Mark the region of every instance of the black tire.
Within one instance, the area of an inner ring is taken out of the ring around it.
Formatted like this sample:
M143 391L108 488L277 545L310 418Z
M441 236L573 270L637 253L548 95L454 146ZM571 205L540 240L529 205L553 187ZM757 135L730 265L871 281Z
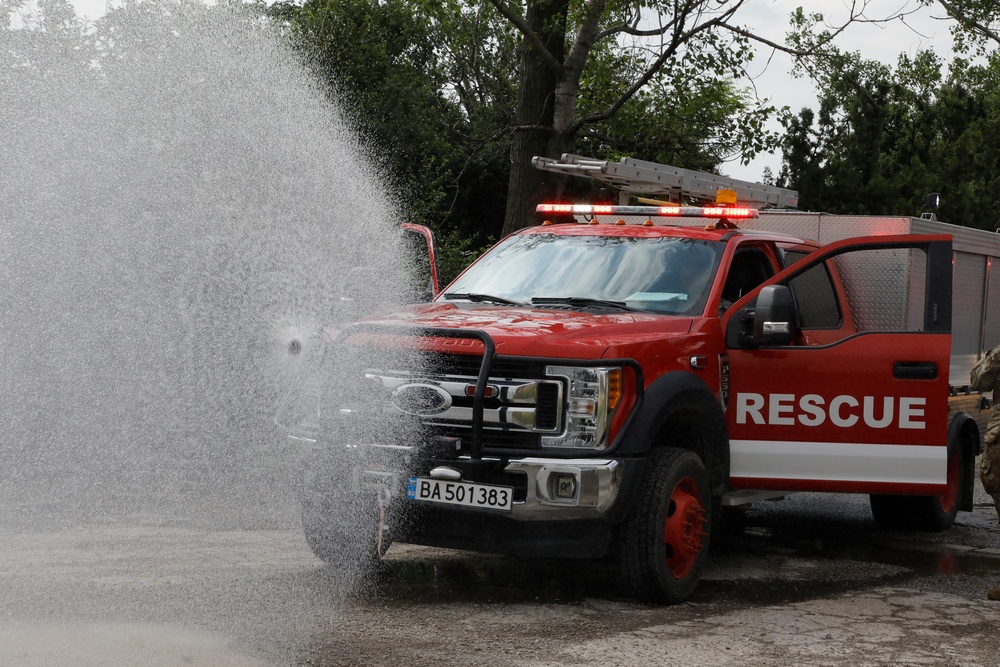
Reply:
M956 441L948 445L947 473L948 489L944 495L938 496L871 495L869 501L875 521L881 528L910 530L928 532L941 532L951 528L959 510L961 489L966 485L967 466L963 465L961 447Z
M302 522L305 539L309 547L320 560L336 569L348 581L355 582L369 578L378 573L382 556L390 545L389 535L379 529L385 522L376 493L356 493L351 491L344 474L330 474L314 470L309 472L302 494Z
M663 448L651 451L635 503L625 524L622 551L624 573L632 593L641 600L671 604L683 602L692 595L702 575L709 548L712 504L708 475L700 458L692 452L673 448Z

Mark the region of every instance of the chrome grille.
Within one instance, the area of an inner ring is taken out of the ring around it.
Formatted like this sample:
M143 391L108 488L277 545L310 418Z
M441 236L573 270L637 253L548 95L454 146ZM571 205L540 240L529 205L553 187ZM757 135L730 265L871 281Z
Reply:
M340 335L336 358L340 380L336 391L331 393L331 405L348 405L352 414L379 420L417 420L424 437L444 437L456 439L459 448L469 447L473 455L485 448L501 451L541 449L542 436L559 436L565 428L565 378L545 376L546 362L536 359L495 355L492 339L476 332L456 337L453 331L362 324ZM485 358L471 349L477 346L492 356L485 391L476 395ZM411 336L422 337L448 349L423 350L410 343Z
M384 398L402 412L418 417L426 425L468 429L472 427L474 395L478 376L468 375L438 375L424 372L418 375L399 371L383 371L371 369L364 376L379 388ZM549 434L558 433L562 430L561 408L563 392L563 383L556 379L504 378L493 376L488 381L483 410L483 429L488 430L518 431ZM426 407L418 401L426 396Z

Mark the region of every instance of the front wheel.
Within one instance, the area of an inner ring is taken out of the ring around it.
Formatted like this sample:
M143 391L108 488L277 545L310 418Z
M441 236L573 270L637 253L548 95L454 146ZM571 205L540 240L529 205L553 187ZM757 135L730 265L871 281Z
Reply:
M666 448L652 451L641 482L636 502L624 527L624 541L622 548L624 571L633 594L640 599L671 604L679 603L689 598L700 579L707 556L710 537L711 498L708 475L699 457L686 450Z
M302 522L306 542L315 555L335 569L348 585L356 585L378 574L381 557L389 547L389 539L382 529L385 523L385 517L375 493L360 494L350 491L344 474L331 474L313 470L305 485L302 500Z

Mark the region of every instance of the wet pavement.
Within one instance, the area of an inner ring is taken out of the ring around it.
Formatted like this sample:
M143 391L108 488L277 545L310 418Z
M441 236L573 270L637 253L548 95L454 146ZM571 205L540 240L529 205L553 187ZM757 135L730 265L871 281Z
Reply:
M1000 603L986 600L985 591L1000 581L1000 529L990 499L979 490L974 513L962 513L952 530L938 534L881 531L874 525L866 497L801 494L727 515L727 530L713 545L704 579L690 602L674 607L646 606L620 596L614 568L598 563L532 561L396 545L388 552L384 577L360 590L313 556L303 541L290 484L291 469L271 465L254 476L184 475L159 496L119 485L102 495L69 493L73 485L45 483L49 493L4 486L0 504L0 667L214 666L563 665L1000 665Z
M153 519L66 524L28 531L22 526L0 530L0 665L387 665L995 665L1000 664L1000 603L986 601L985 590L1000 580L1000 535L992 505L982 501L951 530L942 534L888 533L876 529L864 498L802 495L756 506L732 519L727 537L716 542L705 577L692 601L675 607L646 606L619 596L612 567L592 563L531 561L395 545L387 555L386 574L375 584L356 590L311 555L295 525L222 530L209 525L183 526Z

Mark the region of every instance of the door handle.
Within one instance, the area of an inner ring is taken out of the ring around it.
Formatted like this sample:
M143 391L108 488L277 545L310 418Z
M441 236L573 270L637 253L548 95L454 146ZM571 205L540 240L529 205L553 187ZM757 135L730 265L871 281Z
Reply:
M935 380L938 376L938 367L936 362L920 362L898 361L894 363L894 378L898 379L915 380Z

